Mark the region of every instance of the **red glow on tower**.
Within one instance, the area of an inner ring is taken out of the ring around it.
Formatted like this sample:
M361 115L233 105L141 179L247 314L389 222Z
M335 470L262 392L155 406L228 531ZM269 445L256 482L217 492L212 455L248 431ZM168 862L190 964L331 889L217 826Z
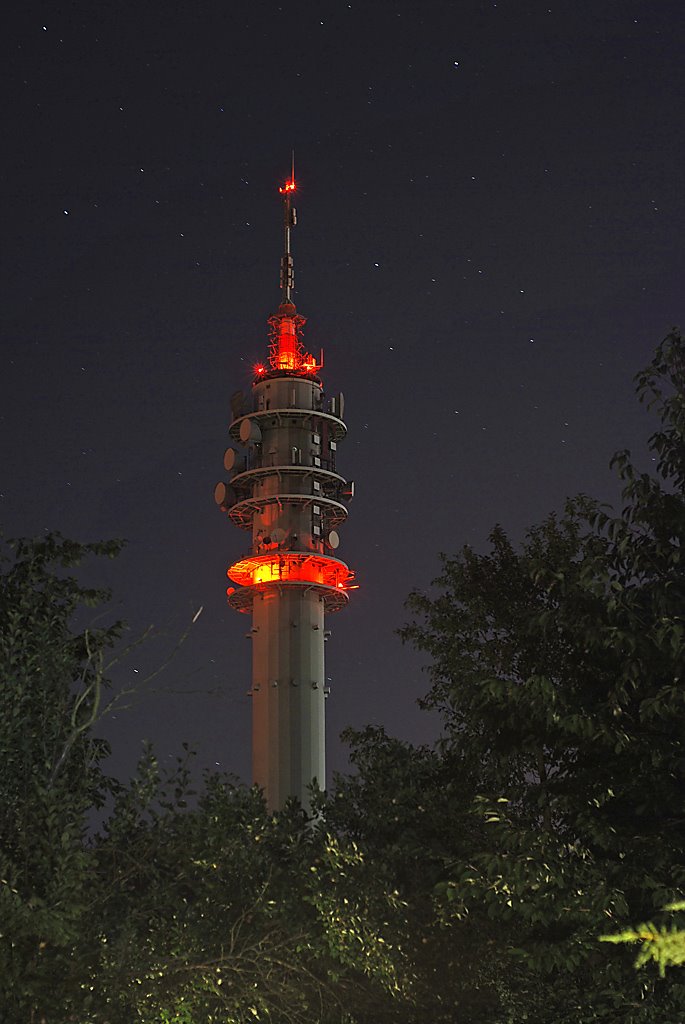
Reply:
M285 302L280 305L278 312L269 318L270 337L269 344L269 361L270 373L293 373L299 375L313 376L323 367L323 352L321 352L319 360L305 350L302 340L302 332L307 319L296 312L296 308L292 302Z
M277 348L274 361L276 365L274 369L293 371L299 369L300 355L295 321L293 317L283 316L279 323L277 330Z
M227 589L228 603L240 611L251 612L254 599L254 591L262 592L274 584L281 586L299 586L306 585L308 590L318 592L328 612L339 610L348 599L341 600L340 592L352 589L351 582L354 578L354 574L345 563L329 555L278 551L258 556L252 555L232 564L227 571L228 579L239 585L240 589L231 588ZM246 588L255 588L251 595L246 594ZM232 600L234 594L239 595Z

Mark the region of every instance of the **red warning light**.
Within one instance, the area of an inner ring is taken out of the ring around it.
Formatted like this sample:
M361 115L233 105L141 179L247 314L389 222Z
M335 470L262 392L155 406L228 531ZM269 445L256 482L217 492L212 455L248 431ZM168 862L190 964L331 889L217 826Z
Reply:
M294 178L286 180L283 186L279 188L279 194L285 194L290 193L296 191L296 184Z
M262 364L256 364L253 368L254 372L256 376L262 376L266 371L266 367Z

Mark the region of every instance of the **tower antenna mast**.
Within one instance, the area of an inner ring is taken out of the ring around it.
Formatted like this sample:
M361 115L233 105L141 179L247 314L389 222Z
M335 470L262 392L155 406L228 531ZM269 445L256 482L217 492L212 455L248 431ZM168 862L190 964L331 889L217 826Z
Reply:
M296 188L293 157L290 176L279 190L283 199L285 248L281 261L282 301L269 320L269 360L255 366L251 394L234 394L229 437L240 447L226 449L223 462L231 482L218 482L214 494L217 505L252 538L249 551L228 567L227 599L232 608L251 616L252 670L253 779L264 791L269 810L279 810L294 796L308 810L312 808L311 786L326 787L325 734L325 701L328 694L324 648L330 633L325 627L325 617L345 607L355 573L338 556L339 528L347 519L347 504L354 494L354 483L339 474L336 451L346 434L343 394L326 398L318 373L323 364L306 351L300 337L306 320L292 303L293 271L289 234L296 221L292 200Z
M282 295L282 303L292 303L292 294L294 290L294 263L290 247L290 232L297 224L296 210L292 203L292 194L296 192L294 150L292 150L291 175L279 189L283 197L284 219L284 253L281 260L281 266L280 283Z

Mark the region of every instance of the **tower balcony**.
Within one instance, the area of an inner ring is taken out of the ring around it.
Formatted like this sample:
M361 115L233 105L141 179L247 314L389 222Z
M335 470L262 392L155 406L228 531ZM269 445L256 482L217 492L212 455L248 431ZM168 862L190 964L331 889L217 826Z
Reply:
M284 407L273 409L269 408L259 409L237 417L230 423L229 432L233 440L240 442L245 439L241 434L241 426L246 422L254 422L261 428L262 424L276 429L294 423L298 425L310 425L313 432L322 422L327 425L331 439L337 442L343 440L347 433L346 423L338 416L312 408Z
M251 555L230 566L226 574L232 582L238 584L238 588L229 587L227 591L227 602L238 611L251 612L255 594L280 591L292 588L315 592L323 599L327 613L339 610L348 602L347 590L354 588L354 574L345 563L336 558L318 553L282 552L278 554Z
M320 507L323 524L326 531L337 529L346 519L348 514L347 508L340 502L320 495L293 493L280 493L261 497L252 496L239 501L228 510L231 521L241 528L247 530L251 529L255 515L260 514L270 505L276 505L280 508L287 505L298 506L305 510L316 504Z
M282 493L290 493L292 481L309 481L311 488L304 497L336 496L330 500L337 501L338 497L347 497L345 489L351 486L343 477L333 471L318 467L295 464L291 465L258 465L232 476L230 485L236 495L251 494L254 485L276 476L279 481L279 497L281 482L284 489Z

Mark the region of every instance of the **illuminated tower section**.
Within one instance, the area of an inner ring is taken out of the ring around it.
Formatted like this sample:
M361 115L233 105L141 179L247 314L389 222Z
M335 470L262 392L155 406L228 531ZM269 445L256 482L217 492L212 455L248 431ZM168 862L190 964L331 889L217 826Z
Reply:
M231 482L216 484L215 500L236 525L250 533L250 552L229 567L228 605L251 616L253 729L253 781L264 789L269 809L280 809L290 796L309 806L308 786L325 787L325 699L327 692L324 662L325 616L345 606L354 575L336 555L339 541L337 529L347 516L346 501L353 496L353 485L336 471L337 446L346 435L342 394L326 400L319 374L324 359L315 360L302 346L303 319L292 302L294 276L289 237L296 217L291 200L296 187L293 175L280 190L283 197L285 248L281 263L282 302L271 319L268 362L255 367L251 395L234 394L230 435L240 448L228 447L223 461Z

